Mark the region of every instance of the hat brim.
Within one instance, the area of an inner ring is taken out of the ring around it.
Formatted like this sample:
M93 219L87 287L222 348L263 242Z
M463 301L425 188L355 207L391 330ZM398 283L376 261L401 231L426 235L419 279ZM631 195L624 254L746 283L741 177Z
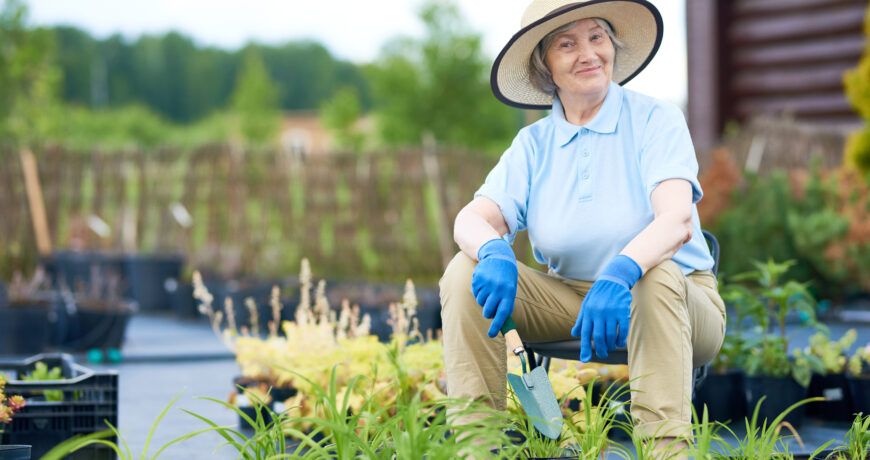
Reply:
M647 66L660 47L663 33L662 18L656 7L644 0L593 0L573 5L541 18L518 31L503 48L494 62L491 72L491 87L496 98L510 106L526 109L550 109L554 96L537 89L529 80L529 59L534 48L547 34L563 25L577 20L596 17L607 20L612 26L616 37L626 45L619 53L612 79L621 85L627 83Z

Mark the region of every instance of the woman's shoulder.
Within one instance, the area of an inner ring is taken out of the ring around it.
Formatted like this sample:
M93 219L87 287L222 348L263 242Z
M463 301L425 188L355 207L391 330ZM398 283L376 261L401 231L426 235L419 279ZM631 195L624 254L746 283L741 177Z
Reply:
M527 147L534 148L538 147L541 143L546 141L553 135L554 127L550 116L546 116L531 124L527 125L520 129L514 141L514 144L520 144Z
M674 116L678 115L683 117L683 112L677 105L671 102L629 89L623 87L623 97L624 101L632 112L636 114L659 116Z

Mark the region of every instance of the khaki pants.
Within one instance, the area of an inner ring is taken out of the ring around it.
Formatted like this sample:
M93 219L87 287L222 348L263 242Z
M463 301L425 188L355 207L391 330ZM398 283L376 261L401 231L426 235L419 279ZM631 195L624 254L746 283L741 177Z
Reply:
M692 369L707 363L719 352L725 334L725 308L717 289L717 281L711 271L698 271L685 276L674 261L668 260L648 271L632 289L631 319L627 344L629 375L633 379L631 412L637 422L636 429L642 437L691 436L691 411ZM449 397L480 401L497 410L506 410L506 345L502 335L489 339L487 332L491 320L485 318L471 291L471 281L476 262L460 251L451 261L440 281L444 349ZM583 299L593 283L564 278L554 274L545 274L518 262L518 287L513 317L520 335L528 343L569 339ZM461 423L474 422L466 417Z

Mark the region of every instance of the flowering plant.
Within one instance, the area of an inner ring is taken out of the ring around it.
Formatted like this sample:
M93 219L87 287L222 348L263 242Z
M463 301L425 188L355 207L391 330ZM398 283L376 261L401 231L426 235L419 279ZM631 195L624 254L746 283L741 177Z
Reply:
M7 396L4 391L6 384L6 378L0 373L0 434L2 434L4 430L3 426L11 423L13 415L21 410L25 405L25 400L21 395Z

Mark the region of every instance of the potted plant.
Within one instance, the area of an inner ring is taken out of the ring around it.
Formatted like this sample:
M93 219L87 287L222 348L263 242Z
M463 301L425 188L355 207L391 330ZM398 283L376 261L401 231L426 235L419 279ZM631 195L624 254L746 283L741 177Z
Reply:
M57 312L58 305L56 292L50 289L46 275L42 268L38 268L31 279L26 279L17 271L8 287L8 303L4 306L0 306L0 353L10 355L25 356L44 352L52 345L56 345L58 341L59 319Z
M121 278L116 274L106 274L95 268L90 277L90 284L80 285L74 293L62 288L62 295L65 300L65 307L61 312L66 318L67 332L62 345L66 349L78 351L107 349L112 350L120 349L125 338L127 323L138 308L137 303L121 298Z
M27 445L4 445L3 435L5 430L5 426L11 423L13 415L22 410L26 404L24 398L19 395L5 395L4 390L6 383L4 375L0 372L0 460L29 460L31 455L31 446Z
M805 353L816 357L823 363L825 374L814 373L809 388L809 397L821 396L826 399L822 402L809 405L807 409L808 414L815 415L827 420L838 421L849 421L853 419L851 397L845 374L847 359L845 351L849 349L857 337L856 329L849 329L838 341L831 341L828 335L820 331L809 338L809 346L805 349Z
M137 302L141 311L152 311L169 310L171 305L170 296L165 287L167 280L180 278L184 258L176 254L130 254L124 257L123 262L125 277L128 281L130 297Z
M846 379L853 407L853 412L858 413L870 414L870 371L870 342L867 345L857 348L852 356L848 360L848 372Z
M772 420L794 403L806 398L812 371L823 373L825 368L817 357L795 350L793 355L789 354L790 335L786 334L786 317L791 313L797 313L805 318L805 323L822 330L827 329L815 320L815 301L805 284L793 280L781 281L795 261L779 263L769 260L765 263L752 261L757 270L735 276L734 280L750 282L750 287L740 292L760 300L764 309L753 309L751 314L756 323L752 336L747 336L742 345L744 356L741 364L745 373L746 407L756 407L763 396L767 396L759 411L759 420ZM789 413L785 419L794 426L799 426L803 419L804 409L802 405ZM746 304L752 304L752 300L746 299Z
M747 324L752 318L764 314L766 310L764 303L745 286L731 283L720 283L720 293L723 299L733 310L734 314L728 315L725 338L719 352L710 364L710 371L693 394L693 402L696 412L700 414L706 405L709 419L724 422L741 420L747 416L743 367L746 355L744 352Z

